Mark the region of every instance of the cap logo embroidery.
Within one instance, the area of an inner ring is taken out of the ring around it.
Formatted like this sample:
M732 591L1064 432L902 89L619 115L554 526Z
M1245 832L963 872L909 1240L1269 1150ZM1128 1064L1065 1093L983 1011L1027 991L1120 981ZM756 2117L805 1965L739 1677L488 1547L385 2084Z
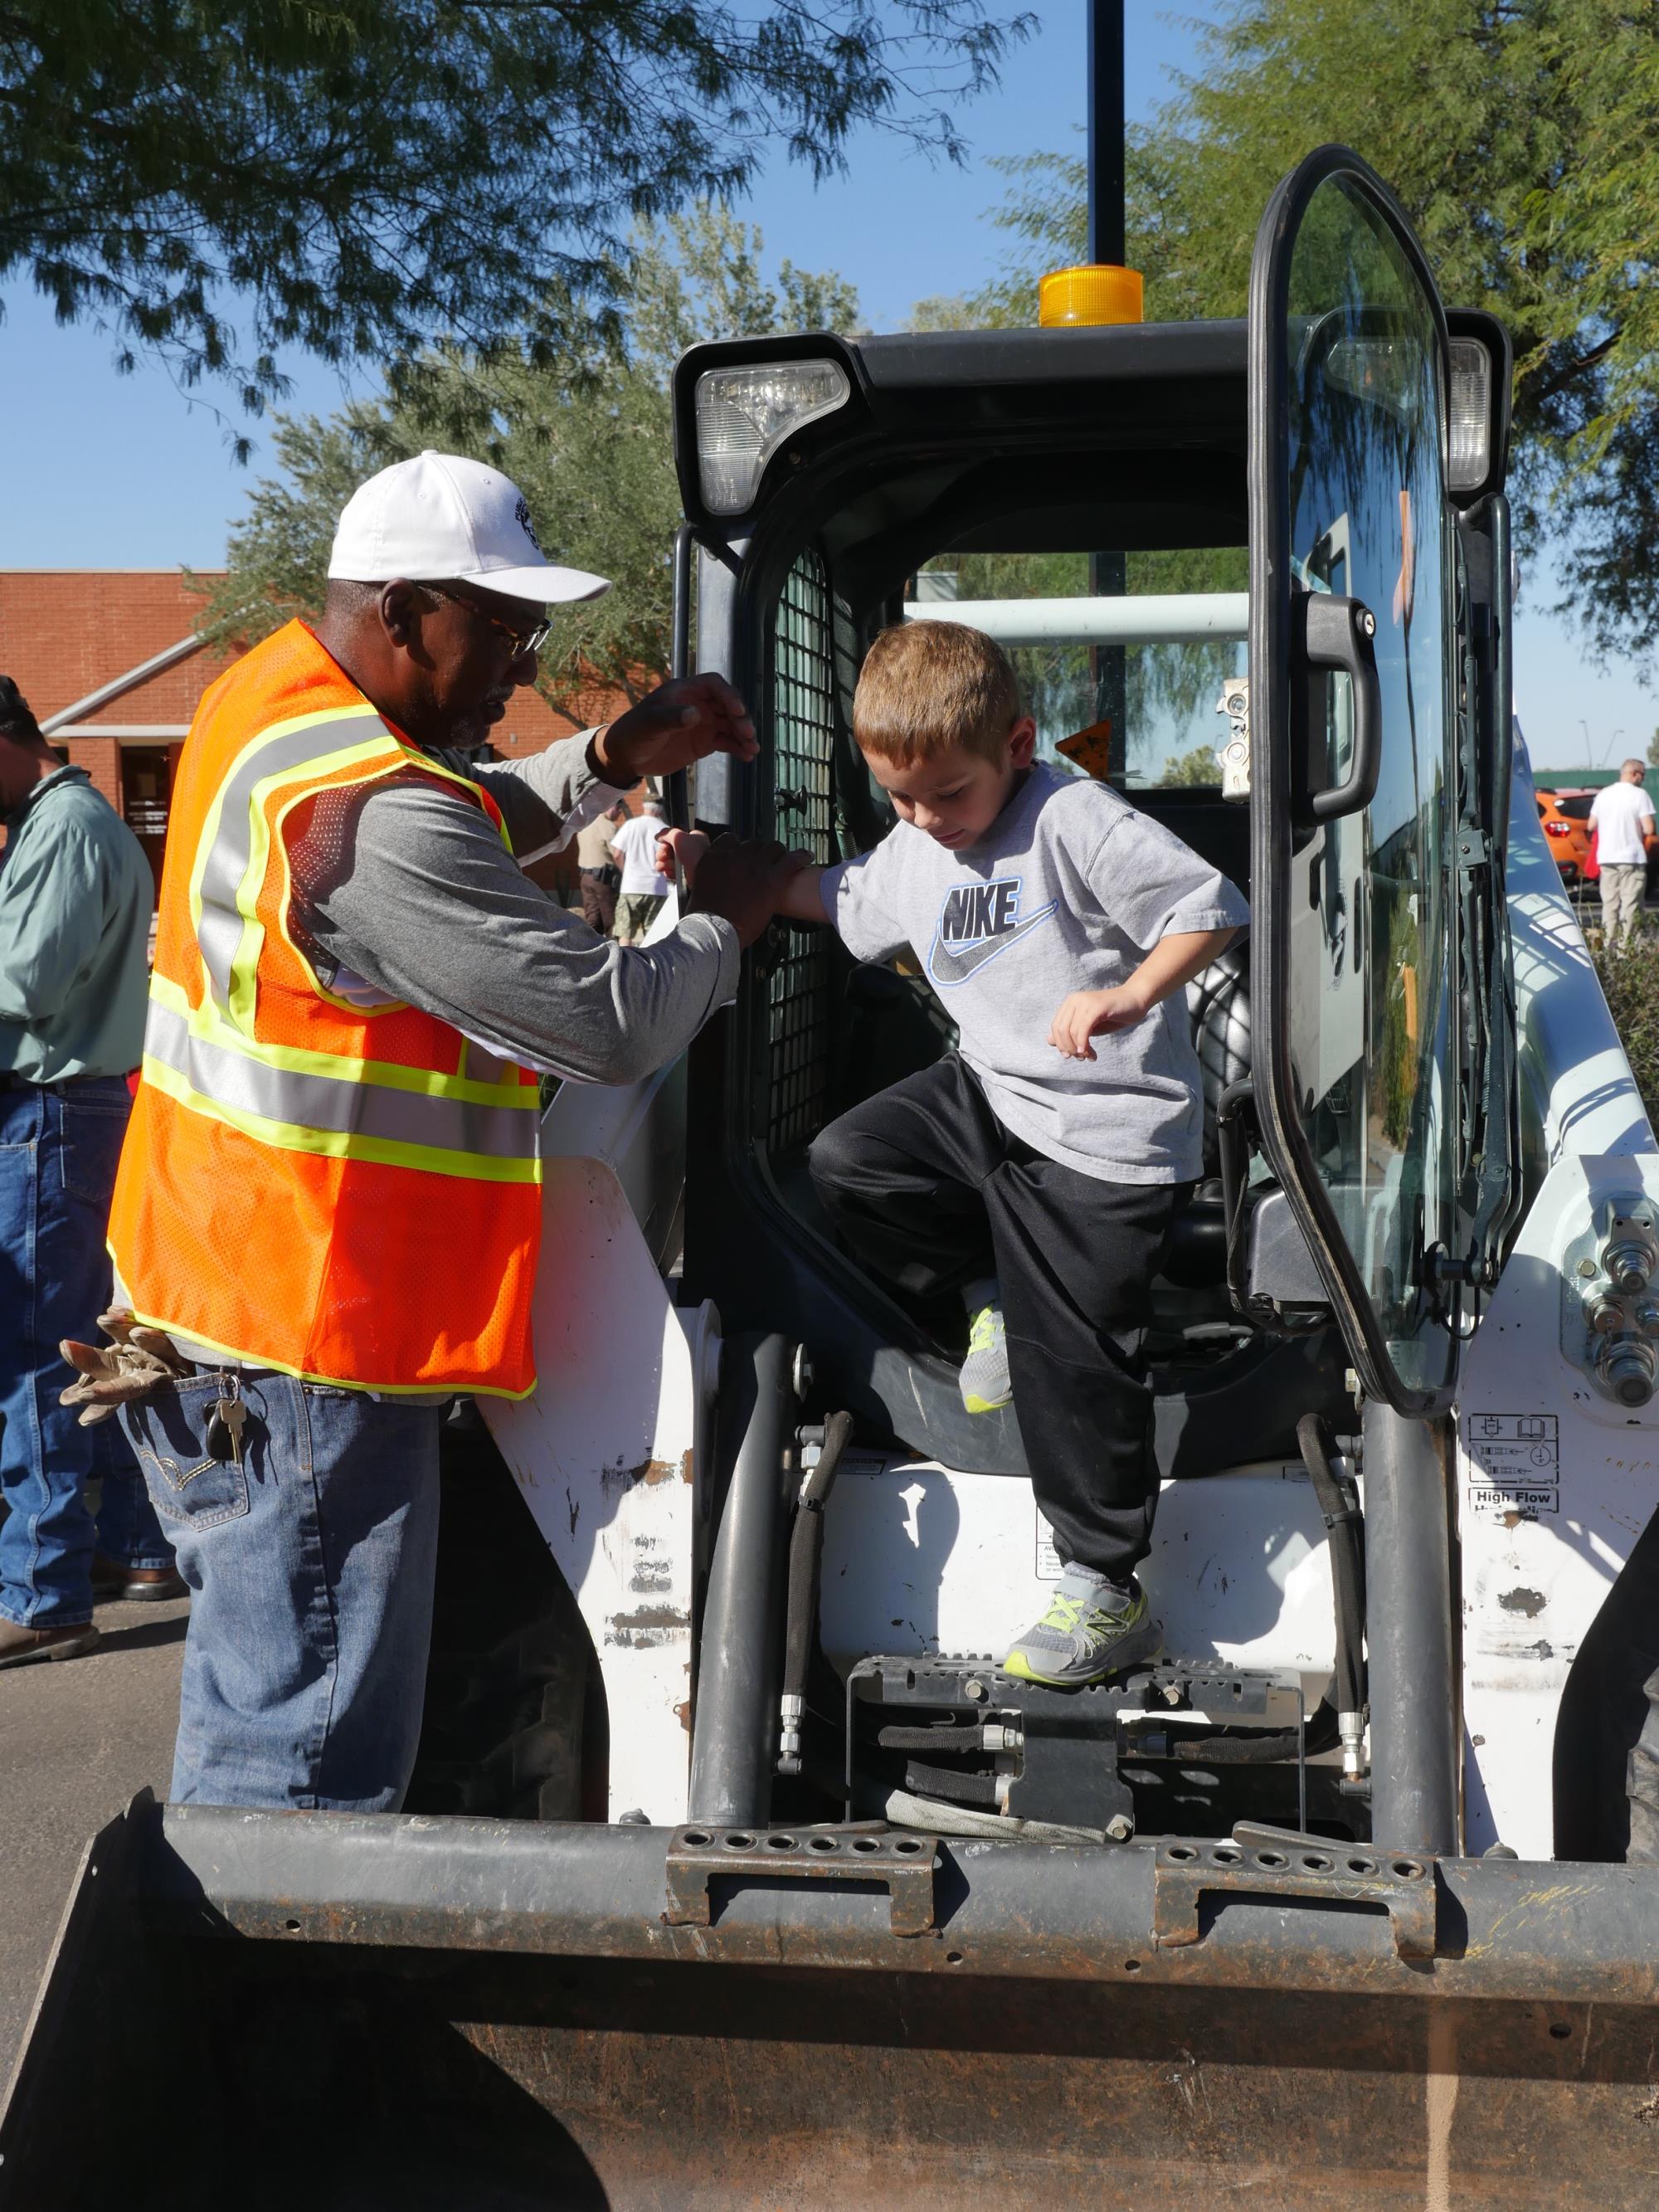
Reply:
M538 553L544 552L541 543L534 527L527 502L521 494L518 498L515 511L515 520Z

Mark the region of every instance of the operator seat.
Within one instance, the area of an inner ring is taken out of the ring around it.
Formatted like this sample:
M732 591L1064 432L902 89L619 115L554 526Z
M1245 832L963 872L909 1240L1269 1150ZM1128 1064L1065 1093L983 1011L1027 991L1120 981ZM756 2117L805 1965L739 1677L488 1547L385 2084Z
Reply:
M1187 1000L1200 1070L1203 1104L1203 1177L1188 1206L1177 1215L1164 1274L1169 1280L1185 1288L1209 1287L1225 1280L1226 1229L1219 1175L1218 1106L1225 1089L1251 1073L1249 940L1237 941L1187 984Z

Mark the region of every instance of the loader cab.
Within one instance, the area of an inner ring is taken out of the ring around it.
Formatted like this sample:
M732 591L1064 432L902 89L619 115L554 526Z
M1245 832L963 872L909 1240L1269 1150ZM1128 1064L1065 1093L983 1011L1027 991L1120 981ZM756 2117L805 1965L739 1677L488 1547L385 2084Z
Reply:
M1506 343L1488 317L1447 317L1399 210L1364 166L1328 149L1285 181L1264 235L1245 321L726 342L693 349L676 373L685 599L695 562L696 664L724 671L756 709L763 752L752 769L705 765L688 803L702 822L808 847L821 861L867 849L891 821L851 738L852 695L868 643L888 623L950 617L989 629L1014 659L1045 756L1108 779L1233 878L1252 901L1253 933L1188 994L1206 1082L1206 1176L1157 1295L1160 1461L1171 1476L1291 1451L1297 1415L1312 1408L1352 1426L1352 1379L1407 1413L1444 1407L1472 1303L1492 1274L1514 1207L1512 1072L1500 873L1507 792L1507 521L1502 489ZM902 1309L836 1247L805 1175L805 1147L830 1119L949 1048L949 1022L911 961L856 966L829 933L780 926L747 962L738 1005L693 1053L685 1276L735 1326L793 1330L836 1401L948 1466L1023 1472L1016 1420L961 1412L950 1335Z
M696 603L696 665L725 672L755 712L762 750L754 766L706 765L683 802L702 824L806 846L821 862L869 849L891 821L852 738L852 700L865 651L887 624L952 617L987 629L1012 654L1048 757L1111 781L1247 892L1253 927L1188 994L1205 1087L1205 1174L1155 1288L1152 1358L1163 1498L1142 1580L1165 1628L1164 1671L1064 1698L985 1670L1041 1607L1059 1567L1027 1486L1018 1411L969 1416L957 1386L964 1324L903 1305L838 1246L806 1172L811 1139L835 1116L951 1048L950 1021L914 957L856 964L829 931L779 925L745 961L737 1005L692 1049L683 1295L714 1303L726 1332L802 1346L809 1407L848 1413L862 1455L827 1509L815 1672L793 1689L781 1758L769 1656L801 1641L755 1577L744 1593L715 1559L697 1638L691 1802L698 1818L878 1813L958 1833L1225 1835L1240 1818L1361 1839L1371 1833L1363 1711L1364 1582L1352 1461L1334 1447L1378 1408L1421 1437L1452 1402L1461 1350L1498 1268L1516 1207L1515 1048L1503 884L1508 740L1508 552L1502 482L1507 349L1490 318L1447 315L1399 209L1355 156L1324 149L1279 187L1259 234L1249 318L1236 322L727 342L692 349L676 372L676 448L686 513L678 604ZM1443 1514L1411 1508L1385 1548L1406 1584L1446 1595ZM1449 1772L1455 1692L1413 1690L1389 1745L1413 1743L1423 1716ZM1191 1736L1147 1719L1147 1705L1196 1715Z

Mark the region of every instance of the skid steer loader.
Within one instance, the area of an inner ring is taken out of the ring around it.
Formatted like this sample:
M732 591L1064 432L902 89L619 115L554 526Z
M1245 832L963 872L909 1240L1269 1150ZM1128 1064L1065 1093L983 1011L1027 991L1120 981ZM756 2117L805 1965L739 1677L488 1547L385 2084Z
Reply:
M827 933L776 927L682 1066L627 1091L565 1085L549 1108L537 1395L451 1425L439 1630L410 1806L396 1818L135 1804L89 1847L0 2128L0 2203L80 2204L129 2179L137 2142L169 2206L1134 2205L1650 2207L1659 2200L1659 1726L1648 1715L1659 1580L1659 1152L1542 836L1511 703L1506 337L1490 317L1448 310L1389 191L1349 152L1323 148L1281 184L1262 220L1246 320L705 343L677 372L677 654L729 676L757 712L761 760L703 767L682 808L832 857L868 847L888 823L849 733L860 655L884 624L945 615L985 626L1014 653L1041 728L1249 890L1251 934L1189 994L1204 1073L1206 1170L1155 1293L1160 1510L1145 1581L1167 1632L1162 1659L1072 1695L1009 1679L996 1664L1059 1571L1026 1480L1018 1417L963 1413L949 1324L903 1309L837 1247L805 1172L805 1146L830 1118L948 1048L948 1027L912 963L856 966Z

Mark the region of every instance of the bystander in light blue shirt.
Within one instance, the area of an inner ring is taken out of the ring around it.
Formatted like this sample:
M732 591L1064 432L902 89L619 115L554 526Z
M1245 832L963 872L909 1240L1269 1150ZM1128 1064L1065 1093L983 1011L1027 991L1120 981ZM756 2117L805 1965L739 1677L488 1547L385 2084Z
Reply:
M46 776L6 819L7 842L0 858L0 1070L40 1085L85 1077L126 1075L141 1060L146 1004L148 929L154 902L154 878L141 845L79 767L66 767Z

